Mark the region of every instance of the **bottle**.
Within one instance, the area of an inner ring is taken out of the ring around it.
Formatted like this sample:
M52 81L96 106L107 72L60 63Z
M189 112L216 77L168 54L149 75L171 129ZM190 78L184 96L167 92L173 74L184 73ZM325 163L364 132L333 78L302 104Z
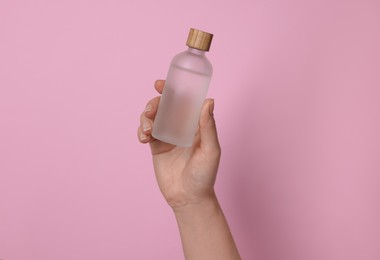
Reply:
M205 99L213 71L210 61L206 58L205 53L209 50L213 36L212 34L191 28L188 37L186 45L189 46L187 50L178 54L172 59L167 76L163 92L161 97L153 127L152 136L157 139L177 146L188 147L192 145L196 131L197 131L201 108Z

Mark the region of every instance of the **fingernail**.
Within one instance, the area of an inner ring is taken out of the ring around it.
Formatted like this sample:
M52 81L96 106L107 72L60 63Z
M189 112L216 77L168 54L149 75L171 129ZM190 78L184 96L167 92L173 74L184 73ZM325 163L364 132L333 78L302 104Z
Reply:
M214 98L213 100L212 98L211 103L209 107L209 114L212 115L213 115L214 107Z
M143 131L147 131L151 129L151 127L149 123L150 122L143 122Z
M147 140L147 136L145 134L141 133L140 136L139 136L141 141Z
M152 105L150 104L148 104L145 109L144 112L148 112L152 110Z

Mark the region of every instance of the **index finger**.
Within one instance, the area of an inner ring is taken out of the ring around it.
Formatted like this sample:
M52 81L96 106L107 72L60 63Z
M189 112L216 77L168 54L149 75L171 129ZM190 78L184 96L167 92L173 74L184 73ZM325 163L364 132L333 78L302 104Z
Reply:
M165 82L165 80L156 80L154 86L158 93L162 94L164 88Z

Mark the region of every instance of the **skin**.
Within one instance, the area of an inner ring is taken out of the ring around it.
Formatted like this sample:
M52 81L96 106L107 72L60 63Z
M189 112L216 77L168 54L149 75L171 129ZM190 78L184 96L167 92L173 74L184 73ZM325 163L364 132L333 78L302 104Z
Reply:
M214 189L215 182L221 154L221 150L217 135L216 126L213 114L214 108L214 100L206 99L202 107L197 134L191 147L179 147L157 140L151 136L154 119L157 112L160 97L158 96L148 102L144 111L141 115L137 134L141 143L150 145L156 178L160 189L164 197L173 210L177 221L181 237L185 258L189 260L230 260L241 259L228 226L226 219L218 202ZM155 83L155 89L161 94L163 90L165 81L158 79Z

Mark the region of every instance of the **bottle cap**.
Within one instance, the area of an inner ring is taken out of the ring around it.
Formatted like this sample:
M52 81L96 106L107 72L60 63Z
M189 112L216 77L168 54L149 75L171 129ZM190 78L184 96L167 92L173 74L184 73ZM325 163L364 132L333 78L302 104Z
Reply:
M190 30L186 44L187 46L203 51L209 51L213 36L214 35L203 31L192 28Z

